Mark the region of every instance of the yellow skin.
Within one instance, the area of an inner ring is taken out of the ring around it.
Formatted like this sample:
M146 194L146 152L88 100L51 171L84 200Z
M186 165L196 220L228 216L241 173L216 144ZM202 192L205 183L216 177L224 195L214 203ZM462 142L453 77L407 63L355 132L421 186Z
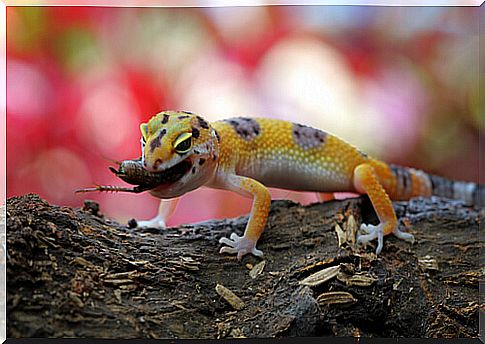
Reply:
M417 170L389 165L372 158L337 137L320 130L284 121L271 119L237 118L209 123L199 116L188 112L165 111L156 115L140 126L142 134L142 160L146 169L152 172L161 172L178 165L183 174L178 180L163 184L149 191L154 196L162 199L158 215L152 220L138 222L139 227L164 227L167 219L174 210L177 199L169 200L201 186L229 190L254 199L248 223L242 238L234 233L229 238L221 238L221 253L237 254L238 259L249 253L262 257L262 252L255 247L263 231L269 211L271 198L267 186L301 191L313 191L318 193L349 192L368 194L381 223L376 226L363 224L360 230L366 234L358 235L358 242L365 244L374 239L378 239L377 254L382 250L384 236L391 233L400 238L412 242L415 238L410 234L399 231L391 200L405 200L418 195L429 196L438 185L442 189L451 185ZM454 191L474 193L475 188L473 183L464 183Z

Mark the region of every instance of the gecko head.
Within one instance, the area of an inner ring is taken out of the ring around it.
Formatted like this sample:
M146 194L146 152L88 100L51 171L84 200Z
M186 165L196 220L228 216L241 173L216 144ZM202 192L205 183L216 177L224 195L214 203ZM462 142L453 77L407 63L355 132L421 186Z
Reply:
M142 136L141 142L142 148L142 163L147 171L167 174L168 183L160 186L159 190L165 189L178 190L182 193L192 190L202 185L212 177L217 166L217 158L219 154L219 141L217 133L206 120L199 116L186 111L164 111L155 115L146 123L140 125Z

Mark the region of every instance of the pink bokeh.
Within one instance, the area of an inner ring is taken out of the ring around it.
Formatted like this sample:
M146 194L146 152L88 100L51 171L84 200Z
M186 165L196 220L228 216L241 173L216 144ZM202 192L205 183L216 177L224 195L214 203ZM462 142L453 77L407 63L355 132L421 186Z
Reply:
M199 113L211 121L239 115L281 118L316 126L336 134L371 154L398 164L410 165L452 178L478 181L479 148L477 75L470 66L478 65L475 25L478 11L473 8L409 8L294 6L202 8L28 7L8 7L7 12L7 197L34 192L54 204L81 206L86 198L97 200L106 215L124 222L131 218L150 218L156 211L159 202L148 194L74 194L75 189L98 184L125 185L108 171L111 161L139 157L139 124L161 110L170 109L188 110ZM202 188L185 195L169 224L173 225L216 218L237 216L249 212L250 201L232 193ZM288 198L304 203L317 201L313 194L273 190L274 198Z

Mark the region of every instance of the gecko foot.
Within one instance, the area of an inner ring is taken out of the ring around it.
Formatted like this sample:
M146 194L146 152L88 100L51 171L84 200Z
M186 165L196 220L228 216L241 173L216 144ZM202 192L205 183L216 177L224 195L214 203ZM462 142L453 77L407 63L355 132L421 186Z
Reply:
M166 228L166 224L164 220L159 216L157 216L152 219L144 221L137 221L137 227L140 228L157 228L161 229Z
M259 257L263 256L263 252L257 249L256 248L256 242L250 239L248 239L243 236L239 236L235 233L231 233L230 239L223 237L218 242L229 246L225 246L220 249L220 253L237 254L237 259L240 260L245 255L249 253Z
M366 234L357 234L357 242L365 246L371 241L377 238L378 240L378 245L376 249L376 254L380 254L383 247L383 236L384 238L383 229L383 224L376 225L370 225L362 224L360 230L362 232ZM400 230L396 227L393 231L393 234L398 238L414 244L415 239L413 235L409 233L404 232Z
M371 225L361 224L360 231L367 234L357 234L357 242L362 245L366 246L371 241L377 238L378 240L378 245L376 249L376 254L380 254L383 247L383 240L384 236L383 231L383 227L382 223L378 225Z

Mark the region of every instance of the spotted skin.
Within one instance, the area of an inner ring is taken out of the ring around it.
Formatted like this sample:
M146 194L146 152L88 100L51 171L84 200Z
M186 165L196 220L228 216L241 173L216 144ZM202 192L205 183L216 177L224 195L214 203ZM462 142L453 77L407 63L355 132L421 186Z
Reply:
M245 140L249 141L257 137L260 133L260 128L259 124L256 120L249 118L235 118L224 121L232 126L239 137Z
M294 124L292 131L293 137L293 141L297 144L303 149L307 149L314 148L318 147L324 143L326 138L327 134L321 130L313 128L299 124Z
M319 129L285 121L261 118L232 118L210 123L198 115L187 112L164 111L156 115L146 124L141 124L143 162L147 170L154 172L177 170L177 164L183 164L185 174L178 180L168 185L161 185L151 190L151 194L162 199L174 198L202 186L230 190L253 199L251 214L243 236L233 235L229 238L221 238L221 253L236 254L239 259L246 254L263 255L256 245L265 227L271 200L267 187L274 187L302 191L315 191L321 198L330 199L333 192L352 192L368 195L380 220L378 225L363 225L357 241L365 245L377 238L377 254L382 250L384 236L392 233L399 238L410 241L415 240L411 234L400 232L397 227L397 219L390 200L407 200L413 197L437 194L445 197L460 198L472 204L483 198L483 187L472 183L454 182L418 170L385 163L371 157L337 137ZM175 146L176 139L190 132L191 148L182 154L176 152ZM160 213L150 224L165 222L169 202L163 201L160 209Z

